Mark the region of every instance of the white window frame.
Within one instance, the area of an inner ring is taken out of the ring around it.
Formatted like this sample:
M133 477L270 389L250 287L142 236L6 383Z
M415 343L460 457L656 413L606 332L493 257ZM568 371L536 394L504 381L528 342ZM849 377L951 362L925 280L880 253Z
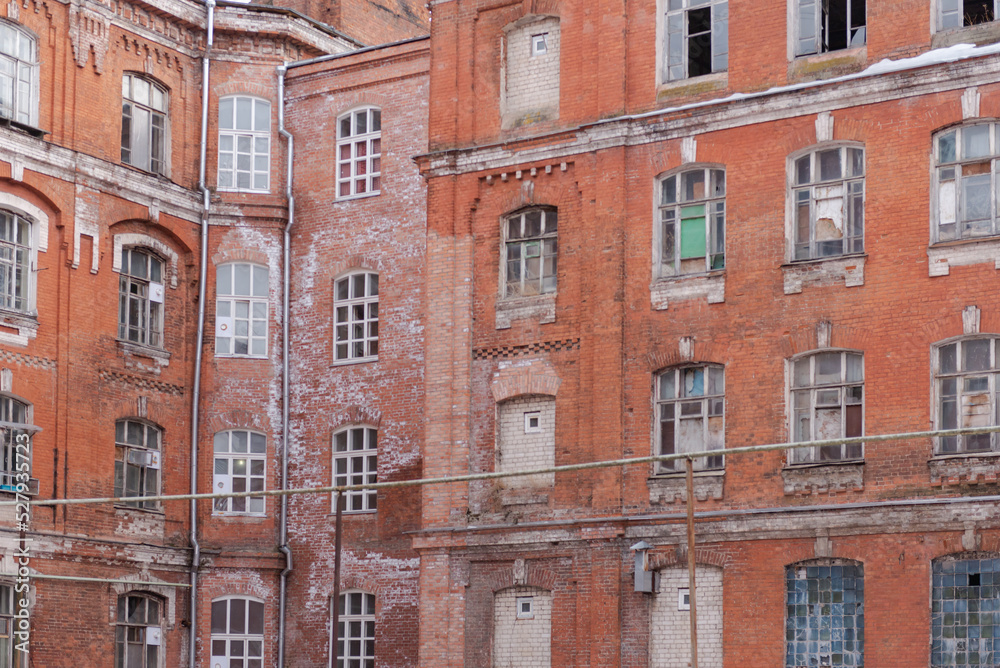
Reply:
M334 309L333 318L334 332L333 351L334 363L357 363L377 360L380 345L379 314L379 274L373 271L361 270L348 273L336 278L333 285L334 297Z
M13 211L0 209L0 309L22 313L28 313L32 310L34 278L32 269L35 263L33 223L31 219Z
M211 657L210 664L213 668L220 666L227 668L263 668L267 663L265 636L265 631L267 624L265 602L259 599L243 596L227 596L212 600L212 610ZM239 600L244 608L244 624L242 629L237 629L232 626L232 605ZM261 627L259 633L250 626L251 619L250 606L260 606L261 614ZM218 631L216 615L217 605L224 605L224 631ZM254 643L259 643L255 655L251 656L250 651Z
M219 99L218 142L218 190L225 191L269 192L271 135L271 103L267 100L247 95L230 95ZM241 114L241 107L246 108L248 113Z
M159 495L161 482L162 431L159 427L147 421L134 418L126 418L115 421L115 465L114 496L118 498L128 497L136 500L123 502L126 506L149 510L159 510L160 504L156 501L145 501L143 497ZM126 486L129 468L138 468L139 488L135 490L129 490ZM129 428L132 424L140 429L137 441L132 438Z
M164 349L164 300L165 296L164 281L167 265L166 261L150 249L140 246L123 246L121 252L121 267L119 275L119 324L118 337L121 341L160 349ZM136 254L146 257L143 275L133 272L134 263L133 259ZM133 313L132 304L141 312ZM157 271L152 270L154 266L158 267Z
M351 110L337 117L336 172L336 200L343 200L378 195L381 191L381 109L372 105Z
M10 581L0 581L0 665L16 668L26 668L28 664L28 652L16 649L16 647L22 640L14 635L17 623L16 614L20 606L20 602L27 595L26 591L18 594L15 590L15 583Z
M789 155L787 175L789 258L791 262L820 260L864 253L866 157L864 145L840 142L815 146ZM836 207L839 198L841 226L839 238L820 239L818 230L822 221L829 220L830 207ZM839 163L839 177L825 177L823 170L823 159L837 151ZM800 220L804 214L808 216L808 239L800 239L801 229ZM857 210L851 207L860 205L860 223ZM860 156L860 175L857 161ZM834 248L839 243L840 249Z
M553 207L530 207L504 216L502 220L502 240L500 264L501 282L501 293L504 298L531 297L556 293L558 272L558 211ZM528 276L529 268L535 267L536 276ZM537 217L538 230L531 229Z
M654 270L657 278L673 278L679 276L702 274L725 269L725 213L726 195L725 168L719 165L687 165L683 168L666 173L656 178L658 203L654 223ZM698 217L684 218L685 213L699 207L705 207L700 218L704 220L703 229L704 251L702 255L683 256L684 220L698 220Z
M115 668L160 668L164 662L163 639L162 631L165 609L165 603L161 597L143 592L133 591L118 596L115 632ZM142 599L144 609L142 621L130 621L128 614L129 599ZM128 645L138 645L142 647L142 659L137 663L129 660ZM157 607L155 622L150 620L149 609L150 603L155 603ZM156 655L152 662L148 661L150 647L157 647Z
M943 341L934 345L932 352L934 419L934 430L981 426L995 426L1000 424L1000 353L1000 336L986 334L964 336ZM1000 434L985 434L935 438L935 454L941 456L988 454L1000 451ZM966 370L966 351L972 342L988 341L987 369ZM967 424L963 417L963 408L973 410L982 405L971 402L963 406L963 397L977 397L985 394L988 398L987 411L983 419L975 420L984 424ZM950 399L955 408L954 420L945 416L945 403ZM955 352L953 365L946 364L945 351L950 348ZM977 380L983 389L970 388L969 380ZM954 389L946 394L946 387L954 380Z
M151 78L137 73L125 72L122 81L122 131L121 162L158 175L168 175L169 96L166 86ZM148 126L144 128L138 119L148 119Z
M789 420L789 442L807 443L823 439L817 435L817 412L824 409L840 411L840 431L833 439L865 435L865 388L864 355L861 351L841 349L822 349L808 352L788 360L788 394L787 401ZM787 451L789 465L804 464L834 464L864 460L864 449L863 445L813 446L807 445ZM820 360L827 355L840 356L839 377L834 380L817 380ZM861 413L860 433L848 435L848 407L859 405ZM808 438L800 438L796 424L801 417L808 418L809 432ZM860 379L851 372L851 360L859 360ZM836 400L831 399L833 392L837 392ZM860 387L860 398L855 395ZM839 455L834 453L834 449L839 450Z
M1000 13L997 0L978 0L980 5L989 4L988 11L992 12L994 18L966 25L965 18L969 14L964 11L964 0L934 0L933 4L936 5L934 15L936 22L936 31L957 30L982 24L995 22L997 17Z
M4 44L3 33L8 33L10 48L6 51L0 50L0 117L33 126L38 125L39 71L37 37L21 25L0 18L0 45ZM9 95L7 104L4 104L4 91Z
M22 399L8 394L0 394L0 422L7 424L0 434L0 492L16 492L18 483L18 465L17 434L22 433L34 434L38 429L33 424L33 406ZM29 458L34 448L29 448Z
M718 364L704 363L671 367L660 371L655 377L654 414L654 444L653 451L655 455L678 454L690 451L694 452L719 451L720 455L693 459L693 470L724 470L725 428L725 367ZM689 451L682 442L682 421L701 422L703 448ZM656 467L657 474L667 474L678 473L684 470L683 460L675 460L666 462L659 462ZM710 418L721 418L722 424L720 430L722 441L711 446ZM665 431L665 423L673 423L669 431ZM701 385L699 394L698 378L700 373ZM673 440L671 444L664 444L665 439Z
M1000 197L997 192L1000 180L1000 122L971 123L942 130L934 135L933 146L932 228L931 233L932 243L960 240L973 240L1000 235ZM988 210L985 217L979 217L972 222L979 222L978 229L970 228L964 232L962 228L968 225L970 221L963 221L969 208L967 187L977 176L981 182L986 173L963 174L981 168L989 162L988 183L980 184L980 190L985 184ZM986 153L970 158L964 156L974 147L965 145L968 138L974 137L973 130L985 128L988 140ZM954 226L951 230L944 230L944 226ZM947 183L955 184L948 189ZM949 152L949 143L953 147Z
M373 668L375 664L375 644L377 619L375 595L358 589L349 589L340 593L338 621L337 644L331 654L332 664L338 668ZM331 624L331 633L330 646L334 645L333 629ZM333 601L331 596L331 618Z
M677 590L678 594L678 611L690 611L690 588L680 588Z
M378 429L369 425L350 425L339 429L332 435L332 463L333 485L338 486L371 483L378 482ZM345 513L377 512L377 490L371 489L345 491ZM336 512L337 494L333 493L332 498L333 511Z
M533 57L547 54L547 41L548 33L546 32L531 35L531 56Z
M220 493L262 492L266 490L267 439L265 434L251 429L231 429L218 432L213 436L213 491ZM213 515L243 515L262 516L266 514L266 496L235 498L231 497L217 498L213 505Z
M516 619L534 619L533 606L533 596L521 596L515 598L516 612Z
M662 84L726 72L728 68L728 0L659 0L658 24L659 80ZM708 71L691 74L692 46L699 48L691 39L697 36L690 34L690 18L687 12L710 9L710 28L700 34L709 34L710 48Z
M251 263L232 262L219 265L216 269L216 357L241 357L266 358L268 349L269 297L269 267Z
M791 42L791 53L796 57L806 57L866 46L867 40L867 1L859 0L865 4L865 15L863 24L856 23L855 8L851 7L852 0L843 0L846 4L846 15L844 20L846 24L845 43L841 45L829 45L828 20L824 20L824 5L829 5L832 0L789 0L790 8L789 16L791 23L789 30L789 38Z
M543 428L541 422L541 411L528 411L524 413L524 431L526 434L543 432Z

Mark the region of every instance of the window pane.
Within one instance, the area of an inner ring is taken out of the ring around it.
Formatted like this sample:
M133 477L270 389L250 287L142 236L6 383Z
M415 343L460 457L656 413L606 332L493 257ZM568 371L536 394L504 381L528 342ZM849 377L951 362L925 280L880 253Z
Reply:
M234 103L233 98L224 98L220 100L219 113L219 125L220 129L233 129L233 107Z

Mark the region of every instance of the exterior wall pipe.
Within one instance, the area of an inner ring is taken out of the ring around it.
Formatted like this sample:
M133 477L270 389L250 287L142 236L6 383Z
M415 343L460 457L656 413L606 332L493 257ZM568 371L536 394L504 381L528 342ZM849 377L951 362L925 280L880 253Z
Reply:
M201 220L198 319L195 352L195 366L193 382L191 417L190 469L190 488L192 495L197 493L200 387L203 352L207 267L208 223L210 204L210 193L206 184L206 158L210 74L209 70L211 51L214 40L214 18L215 0L206 0L207 16L207 29L206 46L202 64L202 107L200 141L199 187L203 197L203 210ZM198 571L200 564L200 546L198 539L197 501L192 499L190 503L190 540L193 548L190 572L190 619L189 668L195 668L197 659L198 618L197 609L198 604L197 589Z
M278 114L280 135L286 138L288 147L287 152L286 194L288 202L288 220L284 228L283 241L282 355L282 428L281 489L287 489L288 482L289 422L289 369L290 257L291 229L294 223L295 205L292 189L294 146L294 136L284 127L285 75L287 71L287 63L278 67ZM284 668L287 588L287 578L293 569L292 553L288 544L287 517L288 495L281 495L279 550L286 556L286 566L280 574L278 646L278 668Z

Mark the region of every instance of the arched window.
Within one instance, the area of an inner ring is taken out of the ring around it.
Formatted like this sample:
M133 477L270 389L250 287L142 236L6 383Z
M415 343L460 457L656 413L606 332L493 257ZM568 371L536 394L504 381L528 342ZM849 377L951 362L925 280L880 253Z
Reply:
M18 483L18 473L23 472L21 467L26 453L22 447L19 454L18 445L22 443L25 434L29 435L35 432L36 428L31 424L31 407L27 404L10 396L0 395L0 421L4 427L0 435L0 491L16 491ZM30 473L30 447L27 453L29 457L28 465Z
M115 668L160 668L162 639L162 603L159 598L148 594L135 592L119 596L117 608Z
M269 187L271 122L270 117L270 102L257 98L236 95L221 98L219 102L219 136L218 189L223 190L242 190L267 191Z
M558 214L555 208L533 208L520 211L504 218L503 233L504 241L501 265L505 297L531 296L556 292L557 270L557 236Z
M864 252L864 195L865 171L864 148L860 146L829 146L813 149L795 158L791 164L790 182L791 186L793 260L807 260Z
M119 339L156 348L163 348L164 261L145 248L135 247L123 247L121 254L120 285Z
M969 337L938 345L935 349L935 384L936 404L935 409L936 429L952 429L996 426L998 422L998 374L1000 367L998 360L998 338L994 336ZM938 439L937 450L939 454L986 452L998 451L998 434L986 433L944 437Z
M665 277L723 269L725 265L725 169L707 167L688 170L663 177L659 180L660 190L658 243L659 277Z
M864 432L864 362L862 353L846 351L822 351L799 357L791 362L791 389L790 393L791 439L794 443L862 436ZM791 463L799 463L858 460L863 457L861 444L797 448L790 451Z
M798 668L804 666L864 666L864 566L858 561L821 559L786 566L786 668Z
M996 639L1000 637L1000 553L965 553L940 558L932 561L931 638L931 667L993 668L1000 660Z
M265 491L266 436L262 434L245 430L229 430L216 433L214 437L214 465L213 488L216 493L235 493ZM216 514L263 514L265 510L265 497L216 498L214 508Z
M376 428L364 426L353 426L338 430L333 436L333 482L334 486L364 484L377 482L377 457L378 435ZM377 510L377 492L373 489L349 491L345 493L346 501L345 507L347 512L367 512Z
M137 497L136 501L125 502L127 505L147 509L158 509L159 502L142 500L141 497L158 496L160 488L161 451L161 432L158 427L136 419L125 419L116 422L115 439L115 497Z
M264 668L264 603L253 599L238 597L227 597L212 601L211 622L211 667L222 666L226 668Z
M374 107L366 107L349 112L339 117L337 125L337 197L341 199L365 195L375 195L380 193L381 157L381 110Z
M724 371L723 366L707 364L678 367L665 370L657 376L656 417L656 454L662 455L723 450L725 446L724 426L725 402ZM698 470L721 469L725 463L722 454L693 460L693 467ZM682 461L660 462L658 473L671 473L685 469Z
M245 356L264 357L267 353L268 312L268 267L243 263L221 264L217 269L216 354L220 356Z
M375 595L358 590L349 590L340 594L339 601L337 644L337 668L375 668Z
M1000 234L1000 224L997 174L1000 163L1000 141L997 137L1000 123L992 122L954 128L937 134L934 142L936 210L932 236L934 242L973 238Z
M23 29L9 22L0 20L0 117L7 118L30 125L37 125L38 91L38 70L35 38Z
M123 75L122 92L122 141L121 156L122 162L152 173L165 175L167 171L166 156L166 140L168 116L168 97L166 88L157 82L139 74L127 73Z
M334 361L368 361L377 359L379 348L379 274L372 272L355 272L337 279L334 285Z

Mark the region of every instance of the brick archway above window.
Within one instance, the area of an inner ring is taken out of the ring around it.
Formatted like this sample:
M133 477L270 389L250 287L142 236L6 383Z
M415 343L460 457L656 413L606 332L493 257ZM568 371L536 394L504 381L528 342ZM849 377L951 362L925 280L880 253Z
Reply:
M681 545L664 552L652 554L649 560L649 570L653 571L674 566L686 566L688 562L688 552L686 547ZM709 548L700 548L696 546L695 553L695 560L696 564L725 568L729 561L729 556L725 553Z
M541 395L556 396L562 381L558 376L553 366L548 361L535 359L510 367L500 369L494 375L491 385L491 391L496 402L499 403L514 397L524 395Z
M356 254L349 256L341 261L331 263L328 267L327 275L331 279L337 278L344 274L355 271L368 271L376 273L381 273L384 269L379 265L381 264L377 258L361 254Z
M210 433L214 434L223 431L235 429L243 429L261 432L265 434L269 433L269 424L263 416L248 410L236 409L214 416L207 421L206 425Z
M260 265L265 267L269 267L269 257L264 253L254 249L237 249L233 250L224 250L213 254L212 259L213 264L218 265L237 262L246 262Z
M490 584L491 590L495 594L505 589L516 586L522 586L535 587L550 592L557 588L557 575L551 571L526 560L525 567L525 576L523 582L515 581L514 568L505 568L494 575Z
M117 273L121 273L121 255L123 247L131 246L147 248L165 259L169 268L169 283L171 288L176 288L178 283L178 253L165 243L148 235L139 233L120 233L114 235L114 250L112 262L112 270Z
M376 596L376 602L380 599L385 589L385 585L363 575L348 573L342 575L340 586L340 592L343 593L349 590L358 590ZM332 582L329 591L329 596L333 596Z
M375 428L379 428L382 416L381 412L377 409L358 405L353 405L345 408L332 414L329 419L329 426L333 432L343 427L351 425L367 425Z

